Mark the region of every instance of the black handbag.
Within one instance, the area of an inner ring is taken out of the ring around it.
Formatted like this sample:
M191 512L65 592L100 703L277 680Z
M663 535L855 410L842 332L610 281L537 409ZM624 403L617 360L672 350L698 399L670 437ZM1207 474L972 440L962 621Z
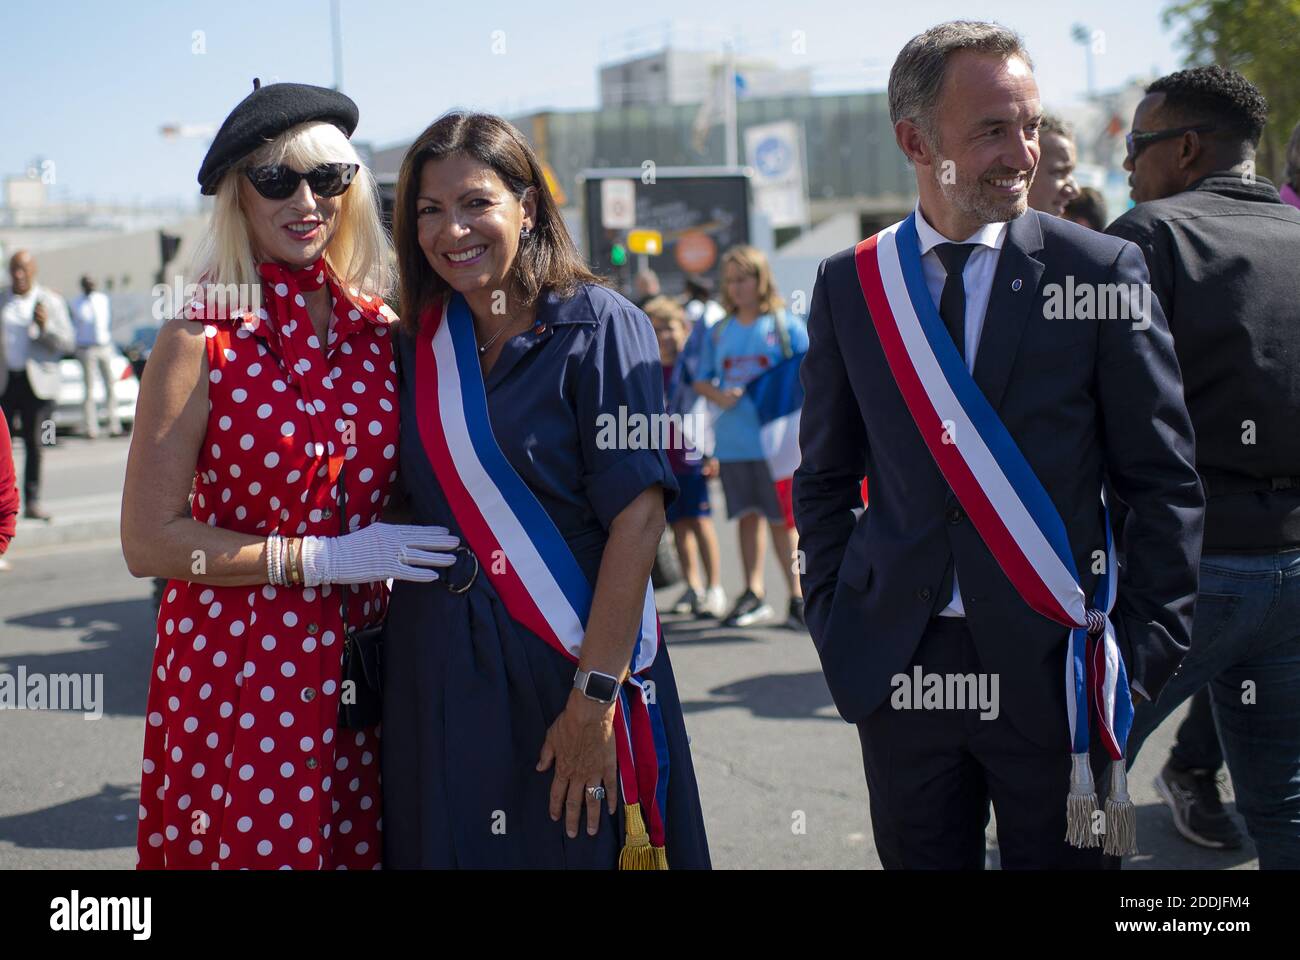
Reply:
M384 622L354 630L348 625L347 609L350 584L338 584L341 594L341 610L344 639L342 662L342 677L338 719L339 727L358 730L378 724L382 717L382 658ZM345 490L344 469L340 470L337 482L340 535L347 534L346 513L347 496Z

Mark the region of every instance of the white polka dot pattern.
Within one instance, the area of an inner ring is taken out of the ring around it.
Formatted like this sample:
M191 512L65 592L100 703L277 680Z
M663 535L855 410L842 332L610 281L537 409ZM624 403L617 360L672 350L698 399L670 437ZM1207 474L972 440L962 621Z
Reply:
M138 832L139 865L148 868L374 869L381 850L378 728L335 738L342 645L332 641L341 629L337 588L216 587L172 581L162 604L148 704ZM266 319L247 322L208 319L204 328L209 368L209 425L198 463L194 517L202 522L250 534L338 535L337 490L328 468L330 457L346 465L352 530L378 520L377 502L388 495L396 466L397 411L385 400L383 376L365 368L365 354L391 360L390 313L347 294L327 276L336 303L324 356L300 294L318 286L305 273L263 266ZM353 627L375 620L387 606L386 588L380 583L358 587L348 607ZM355 770L354 787L329 782L335 769Z

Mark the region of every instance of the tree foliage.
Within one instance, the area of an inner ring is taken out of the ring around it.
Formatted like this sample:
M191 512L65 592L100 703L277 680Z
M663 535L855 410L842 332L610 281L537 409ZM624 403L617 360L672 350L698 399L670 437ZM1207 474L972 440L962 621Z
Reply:
M1170 4L1163 13L1164 26L1180 25L1183 29L1180 39L1187 52L1188 67L1215 63L1238 70L1255 84L1269 101L1270 111L1257 163L1260 174L1280 183L1285 161L1285 148L1293 128L1300 120L1300 0L1184 0Z

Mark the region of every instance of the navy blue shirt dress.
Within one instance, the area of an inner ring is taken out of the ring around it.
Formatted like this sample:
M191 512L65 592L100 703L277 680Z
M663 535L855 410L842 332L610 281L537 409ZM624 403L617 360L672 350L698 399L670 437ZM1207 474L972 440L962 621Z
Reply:
M554 767L540 774L535 768L547 730L562 711L571 692L575 665L509 616L486 575L479 574L464 594L447 589L466 582L473 562L464 557L435 583L395 582L389 604L384 659L383 777L385 866L392 868L615 868L623 841L622 802L612 818L602 802L598 836L587 836L585 810L576 840L567 838L563 820L552 822L548 810ZM646 316L622 296L598 285L584 285L571 299L543 293L533 327L507 341L485 381L489 414L497 445L555 523L594 588L611 521L650 485L661 484L670 501L677 489L663 450L602 449L597 440L599 414L663 412L662 374L655 334ZM667 736L670 765L666 805L666 851L670 869L710 867L706 836L682 712L666 645L644 676L653 681ZM395 342L401 382L400 482L417 524L442 525L461 535L421 443L414 400L416 340L403 333Z

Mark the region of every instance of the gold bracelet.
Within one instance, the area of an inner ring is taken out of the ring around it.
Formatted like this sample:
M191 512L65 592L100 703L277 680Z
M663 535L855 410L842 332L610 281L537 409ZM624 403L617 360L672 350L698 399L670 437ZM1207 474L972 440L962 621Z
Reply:
M302 542L301 538L291 538L291 569L294 579L295 586L303 584L303 576L301 568L302 550Z

